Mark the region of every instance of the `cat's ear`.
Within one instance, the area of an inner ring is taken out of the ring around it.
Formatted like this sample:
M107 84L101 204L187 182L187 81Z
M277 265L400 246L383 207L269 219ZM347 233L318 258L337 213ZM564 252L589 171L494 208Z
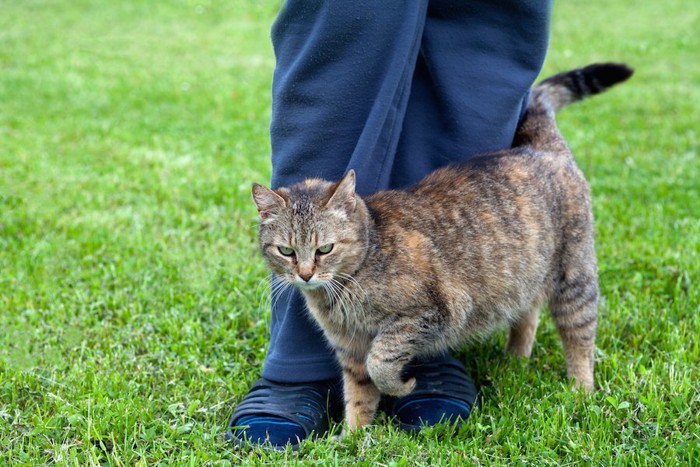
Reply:
M254 183L252 187L252 195L258 210L258 211L262 225L272 221L286 205L285 199L271 189L259 184Z
M356 179L354 170L350 169L346 175L333 187L331 197L325 207L343 210L348 215L354 212L356 207L357 202L355 190L355 181Z

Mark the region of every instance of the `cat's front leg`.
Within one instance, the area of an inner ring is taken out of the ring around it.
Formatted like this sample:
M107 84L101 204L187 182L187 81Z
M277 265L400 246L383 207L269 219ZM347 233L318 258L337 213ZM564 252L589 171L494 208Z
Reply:
M346 425L341 435L371 423L377 410L380 399L380 392L369 377L365 363L358 358L337 351L338 359L342 367L343 375L345 417Z
M382 394L402 397L413 391L416 383L415 378L411 378L405 381L402 377L403 368L416 356L428 353L432 349L441 346L440 342L442 333L437 323L428 314L418 318L408 317L397 319L383 329L375 338L370 348L366 363L368 372L372 380Z

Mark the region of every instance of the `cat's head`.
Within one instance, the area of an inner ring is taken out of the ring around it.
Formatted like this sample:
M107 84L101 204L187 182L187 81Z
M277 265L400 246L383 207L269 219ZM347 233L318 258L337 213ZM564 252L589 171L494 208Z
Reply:
M354 274L366 255L367 247L367 212L362 200L355 192L355 173L351 169L339 183L333 183L318 179L309 179L290 187L273 190L258 184L253 185L252 192L260 217L259 235L261 249L270 268L278 277L304 290L320 289L323 285L342 278L344 274Z

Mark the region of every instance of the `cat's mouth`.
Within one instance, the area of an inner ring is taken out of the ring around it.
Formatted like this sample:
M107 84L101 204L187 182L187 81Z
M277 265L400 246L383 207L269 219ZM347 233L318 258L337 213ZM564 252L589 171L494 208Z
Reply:
M297 277L293 280L293 285L302 290L307 291L315 290L319 289L323 287L323 281L313 277L307 281Z

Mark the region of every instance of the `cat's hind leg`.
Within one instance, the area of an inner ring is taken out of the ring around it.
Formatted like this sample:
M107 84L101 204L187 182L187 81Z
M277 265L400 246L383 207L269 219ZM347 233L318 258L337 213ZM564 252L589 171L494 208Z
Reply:
M597 304L599 293L596 274L579 270L569 275L565 274L559 281L550 302L550 309L562 341L566 356L568 376L575 378L574 387L582 387L588 391L594 390L594 360L595 340L597 324Z
M511 325L508 340L506 346L506 351L517 357L530 357L539 321L539 310L537 307L535 310L523 315L515 322Z

